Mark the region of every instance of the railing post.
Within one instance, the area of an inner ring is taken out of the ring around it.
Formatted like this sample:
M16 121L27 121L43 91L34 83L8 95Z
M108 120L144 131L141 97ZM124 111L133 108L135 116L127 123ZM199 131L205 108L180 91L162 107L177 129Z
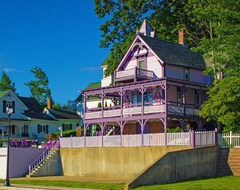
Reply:
M192 130L192 146L194 149L196 145L195 138L195 130Z
M231 147L232 143L232 131L230 131L230 144L229 144Z
M31 177L31 165L29 165L29 177Z

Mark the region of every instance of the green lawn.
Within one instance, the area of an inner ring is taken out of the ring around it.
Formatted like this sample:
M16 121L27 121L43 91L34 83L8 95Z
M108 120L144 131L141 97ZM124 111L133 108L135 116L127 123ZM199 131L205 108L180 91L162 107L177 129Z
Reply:
M125 184L116 184L104 183L86 182L65 181L42 180L10 180L10 184L26 184L30 185L49 186L58 186L65 187L82 188L86 188L99 189L118 190L122 190L124 185ZM4 180L0 180L0 183L4 183Z
M134 189L137 190L240 190L240 176L230 176L226 177L211 178L207 179L195 180L181 182L170 184L158 185L141 187ZM86 188L99 189L118 190L122 190L124 186L123 184L98 183L90 182L86 182L64 181L59 181L37 180L10 180L11 185L12 184L27 184L31 185L48 186L60 186L65 187ZM0 180L0 183L4 183L4 180Z
M136 190L240 190L240 176L226 176L228 177L208 178L210 179L193 180L189 181L181 182L170 184L160 185L148 186L136 188Z

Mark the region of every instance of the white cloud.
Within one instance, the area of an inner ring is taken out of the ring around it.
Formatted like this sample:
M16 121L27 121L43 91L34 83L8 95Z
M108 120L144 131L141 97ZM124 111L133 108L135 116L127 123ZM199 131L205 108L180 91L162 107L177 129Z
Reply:
M4 72L8 73L13 72L17 72L17 70L13 68L6 68L2 69Z
M84 67L80 68L80 71L96 71L101 70L101 67L97 66L98 67Z

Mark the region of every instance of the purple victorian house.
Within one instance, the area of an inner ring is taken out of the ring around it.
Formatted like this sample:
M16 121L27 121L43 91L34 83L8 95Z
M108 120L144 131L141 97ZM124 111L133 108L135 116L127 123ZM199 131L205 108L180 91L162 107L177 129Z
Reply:
M166 133L168 128L180 127L183 131L187 124L197 130L202 130L205 126L205 121L199 117L199 109L201 105L207 98L206 92L207 90L207 85L211 84L211 77L203 74L205 67L205 62L202 56L191 51L184 43L184 30L180 30L179 35L179 44L173 43L163 40L159 40L147 21L145 19L143 23L131 45L115 71L112 80L112 84L107 86L105 85L97 88L89 89L83 91L84 107L84 129L85 135L89 126L96 123L99 127L101 135L120 135L137 134L142 135L148 133ZM88 102L94 99L99 101L98 107L92 108Z

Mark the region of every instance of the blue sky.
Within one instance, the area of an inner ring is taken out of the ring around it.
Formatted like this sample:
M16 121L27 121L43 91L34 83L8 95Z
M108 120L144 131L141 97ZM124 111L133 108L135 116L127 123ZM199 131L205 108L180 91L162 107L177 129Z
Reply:
M15 84L18 92L20 96L29 96L30 92L28 87L23 84L35 78L30 70L37 65L45 71L49 79L49 87L51 88L53 98L56 103L66 104L68 100L73 100L79 95L78 91L83 89L91 82L97 82L101 80L102 76L102 70L100 66L111 50L99 48L101 37L101 32L99 28L104 21L100 19L95 15L94 8L94 0L72 0L68 1L64 0L0 0L0 72L5 71L10 78Z

